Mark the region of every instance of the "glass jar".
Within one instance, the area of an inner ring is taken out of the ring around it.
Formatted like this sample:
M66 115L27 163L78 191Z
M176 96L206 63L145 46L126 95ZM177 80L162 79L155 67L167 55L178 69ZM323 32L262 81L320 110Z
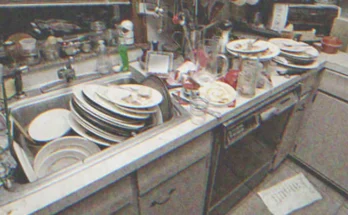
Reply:
M260 69L260 65L259 60L245 59L244 59L242 63L242 69L238 77L237 90L240 95L244 97L248 97L249 98L255 96L256 92L256 87L258 75L258 73Z

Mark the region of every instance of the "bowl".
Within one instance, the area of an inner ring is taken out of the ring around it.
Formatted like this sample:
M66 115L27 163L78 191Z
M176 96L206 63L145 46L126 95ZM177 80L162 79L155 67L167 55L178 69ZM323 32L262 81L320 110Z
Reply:
M331 36L324 36L321 41L323 50L326 53L334 54L338 52L338 49L342 46L342 42L339 38Z

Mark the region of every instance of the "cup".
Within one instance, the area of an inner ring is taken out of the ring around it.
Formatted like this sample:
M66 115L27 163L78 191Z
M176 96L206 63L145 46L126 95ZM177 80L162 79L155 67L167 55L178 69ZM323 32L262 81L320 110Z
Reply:
M191 99L190 108L191 120L193 124L200 125L205 122L206 117L206 113L208 106L208 102L205 100L199 97Z
M197 46L194 52L195 52L195 62L199 71L206 71L212 74L218 79L222 77L227 73L228 67L228 60L226 56L220 53L221 48L220 37L214 37L216 38L208 39L204 39L197 42Z

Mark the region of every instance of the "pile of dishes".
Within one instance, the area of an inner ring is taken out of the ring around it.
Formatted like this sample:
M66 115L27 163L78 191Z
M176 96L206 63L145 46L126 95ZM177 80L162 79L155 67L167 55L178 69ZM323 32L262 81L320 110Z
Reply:
M77 86L73 88L73 96L70 102L71 113L68 121L72 129L78 134L102 146L109 146L112 144L118 143L138 133L156 125L163 123L161 112L158 106L164 97L157 90L143 85L133 84L115 85L105 86L93 84L86 84Z
M250 59L254 59L254 60L258 59L261 61L265 61L270 60L275 57L279 55L280 51L279 47L278 47L272 43L266 41L251 39L241 39L239 40L235 40L230 42L226 44L226 50L231 54L237 57L247 58Z
M313 47L307 44L302 42L298 42L291 39L281 38L273 38L268 41L280 48L281 52L279 56L274 59L274 61L281 65L285 67L296 69L303 70L313 69L318 67L317 59L320 53Z

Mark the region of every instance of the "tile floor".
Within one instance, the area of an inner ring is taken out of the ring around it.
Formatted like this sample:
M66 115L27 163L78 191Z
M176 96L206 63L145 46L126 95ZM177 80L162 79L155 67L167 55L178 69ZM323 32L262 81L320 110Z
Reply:
M257 192L270 187L280 182L301 172L306 176L306 177L315 187L321 194L323 198L321 200L317 201L310 205L296 211L290 215L348 215L348 199L346 199L338 193L294 163L290 160L286 160L276 171L268 175L260 185L256 187L253 191L232 209L227 215L271 215L271 214L261 199L257 194Z

